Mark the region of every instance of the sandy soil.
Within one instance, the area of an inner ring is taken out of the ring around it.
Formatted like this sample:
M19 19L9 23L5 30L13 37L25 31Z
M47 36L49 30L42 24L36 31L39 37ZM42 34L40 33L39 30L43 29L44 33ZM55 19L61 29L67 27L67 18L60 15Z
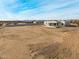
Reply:
M64 28L58 28L54 29L50 28L46 28L41 26L19 26L17 27L7 27L3 29L0 29L0 59L79 59L79 45L78 47L79 43L79 29L78 27Z

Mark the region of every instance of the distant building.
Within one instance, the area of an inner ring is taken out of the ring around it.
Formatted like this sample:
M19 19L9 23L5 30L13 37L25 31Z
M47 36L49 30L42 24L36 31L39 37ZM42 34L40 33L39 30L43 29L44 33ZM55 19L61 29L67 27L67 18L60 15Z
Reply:
M68 20L68 22L64 20L47 20L49 21L44 21L44 25L47 27L55 28L64 27L67 25L71 24L70 23Z

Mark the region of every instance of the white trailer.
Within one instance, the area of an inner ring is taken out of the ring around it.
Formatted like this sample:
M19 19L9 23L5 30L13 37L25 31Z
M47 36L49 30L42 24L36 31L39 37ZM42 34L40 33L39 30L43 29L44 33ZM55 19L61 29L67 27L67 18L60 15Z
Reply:
M66 25L65 21L58 20L60 21L56 20L47 20L49 21L44 21L44 25L47 27L54 28L64 27Z

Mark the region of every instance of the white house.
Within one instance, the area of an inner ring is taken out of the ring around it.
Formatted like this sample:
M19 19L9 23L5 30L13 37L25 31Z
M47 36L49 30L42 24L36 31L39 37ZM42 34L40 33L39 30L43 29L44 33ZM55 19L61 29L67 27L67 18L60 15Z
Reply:
M63 21L61 20L57 21L59 20L47 20L49 21L44 21L44 25L47 27L56 28L65 26L66 24L64 20Z

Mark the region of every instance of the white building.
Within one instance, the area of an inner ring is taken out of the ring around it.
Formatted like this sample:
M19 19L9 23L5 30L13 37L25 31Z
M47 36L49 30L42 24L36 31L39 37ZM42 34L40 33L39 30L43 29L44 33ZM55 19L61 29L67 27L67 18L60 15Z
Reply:
M56 28L65 26L66 24L64 20L60 21L62 20L59 21L55 20L52 20L48 21L44 21L44 25L47 27Z

